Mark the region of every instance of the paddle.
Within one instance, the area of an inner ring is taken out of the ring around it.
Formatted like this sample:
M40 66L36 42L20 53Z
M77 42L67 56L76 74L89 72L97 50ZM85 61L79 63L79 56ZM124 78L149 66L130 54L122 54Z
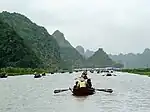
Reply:
M112 93L114 91L111 89L96 89L94 90L100 91Z
M72 93L72 89L70 88L68 89L64 89L54 90L54 93L58 93L70 90ZM96 91L100 91L112 93L114 91L111 89L95 89Z
M59 90L54 90L54 93L59 93L62 92L70 90L68 89L61 89Z
M71 90L72 93L72 89L70 88L68 89L64 89L54 90L54 93L58 93L66 91Z

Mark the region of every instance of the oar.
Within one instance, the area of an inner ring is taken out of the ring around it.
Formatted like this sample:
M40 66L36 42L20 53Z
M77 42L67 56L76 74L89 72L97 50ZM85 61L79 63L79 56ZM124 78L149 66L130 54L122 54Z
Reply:
M64 89L54 90L54 93L58 93L70 90L72 91L70 87L69 89Z
M114 91L111 89L96 89L94 90L100 91L112 93Z
M54 90L54 93L59 93L62 92L70 90L68 89L61 89L59 90Z
M64 89L54 90L54 93L58 93L70 90L72 93L72 89L70 88L68 89ZM114 91L111 89L96 89L94 90L100 91L112 93Z

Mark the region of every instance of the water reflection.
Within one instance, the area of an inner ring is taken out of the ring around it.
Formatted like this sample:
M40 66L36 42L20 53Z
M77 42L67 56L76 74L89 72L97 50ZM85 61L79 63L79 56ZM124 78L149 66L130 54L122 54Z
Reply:
M89 96L74 96L74 99L79 102L82 102L86 100Z

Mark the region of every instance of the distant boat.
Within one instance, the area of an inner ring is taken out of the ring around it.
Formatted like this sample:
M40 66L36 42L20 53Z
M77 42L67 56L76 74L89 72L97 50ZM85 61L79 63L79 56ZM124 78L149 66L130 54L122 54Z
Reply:
M101 73L105 73L101 76L117 76L116 73L115 75L113 70L108 70L104 72Z
M97 70L97 73L100 73L100 70Z
M78 70L75 70L75 72L78 72Z
M71 70L69 73L73 73Z
M35 73L34 78L40 78L43 77L39 74L36 74Z
M0 76L0 78L7 78L9 76L5 73L1 73Z
M61 73L65 73L65 71L61 71Z
M90 70L91 73L94 73L94 70Z
M44 73L42 73L42 76L46 76L46 74Z
M112 74L111 73L107 73L106 76L112 76Z

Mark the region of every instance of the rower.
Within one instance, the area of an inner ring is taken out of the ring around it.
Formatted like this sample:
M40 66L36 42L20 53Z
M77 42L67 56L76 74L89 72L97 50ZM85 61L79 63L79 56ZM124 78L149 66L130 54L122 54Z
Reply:
M87 79L87 86L88 88L92 88L92 84L91 79Z
M80 88L85 88L86 86L86 82L84 78L83 77L78 81L78 85L76 85Z
M73 89L78 89L79 88L78 81L76 81L75 86L74 85Z
M86 81L86 87L91 88L92 87L92 83L90 78L87 77L87 71L86 71L82 73L81 77L83 77Z
M85 72L82 73L81 77L85 78L83 79L88 79L86 70Z

